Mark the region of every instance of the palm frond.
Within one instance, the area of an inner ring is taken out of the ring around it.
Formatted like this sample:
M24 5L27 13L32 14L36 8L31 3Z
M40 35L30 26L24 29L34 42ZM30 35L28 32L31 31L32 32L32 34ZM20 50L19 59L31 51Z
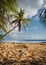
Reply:
M30 22L32 20L28 18L24 18L21 20L27 20L25 21Z
M28 22L30 22L32 20L25 18L21 20L23 21L22 22L25 29L28 27Z
M7 23L8 23L2 14L0 17L0 29L1 29L5 32L7 32Z
M0 0L0 8L1 8L7 11L16 11L18 7L18 0Z
M7 27L6 29L5 25L0 25L0 29L1 29L5 32L7 32Z
M0 40L4 39L3 38L3 35L1 33L0 35Z
M15 19L17 20L13 20L10 24L18 23L16 22L19 20Z
M7 28L7 24L8 20L7 16L5 19L4 14L7 14L5 12L9 13L12 12L16 13L18 8L18 0L0 0L0 30L1 28L4 32L8 31L6 30ZM6 19L7 17L7 21Z

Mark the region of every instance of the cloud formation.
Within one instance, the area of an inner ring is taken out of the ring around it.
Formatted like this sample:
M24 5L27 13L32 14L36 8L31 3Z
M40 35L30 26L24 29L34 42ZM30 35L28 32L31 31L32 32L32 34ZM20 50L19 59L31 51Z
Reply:
M23 8L28 7L30 7L36 9L34 8L39 8L41 5L43 0L19 0L19 6L21 7L25 7Z
M26 14L28 15L32 15L36 13L38 9L42 6L43 2L43 0L18 0L19 4L19 7L23 9L25 9Z

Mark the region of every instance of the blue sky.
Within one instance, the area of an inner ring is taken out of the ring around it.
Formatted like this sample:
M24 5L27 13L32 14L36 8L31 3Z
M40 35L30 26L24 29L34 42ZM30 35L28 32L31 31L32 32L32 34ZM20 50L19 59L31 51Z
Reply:
M22 25L22 28L21 33L20 31L19 33L17 27L14 31L13 30L10 34L11 37L8 39L12 38L14 40L28 40L35 39L33 40L40 39L46 39L46 27L45 29L44 25L41 24L38 17L37 15L36 17L32 18L32 21L28 23L28 27L26 31L24 29ZM8 36L9 38L9 35Z
M36 17L32 18L31 22L28 23L28 27L26 31L24 29L22 25L22 29L21 32L18 32L18 28L17 28L8 35L7 35L5 39L7 40L11 39L12 40L21 40L25 39L23 40L32 39L46 39L46 27L45 29L44 25L41 24L37 15ZM38 10L42 7L43 1L44 0L18 0L19 4L19 8L21 8L25 10L25 17L29 17L30 18L38 13Z

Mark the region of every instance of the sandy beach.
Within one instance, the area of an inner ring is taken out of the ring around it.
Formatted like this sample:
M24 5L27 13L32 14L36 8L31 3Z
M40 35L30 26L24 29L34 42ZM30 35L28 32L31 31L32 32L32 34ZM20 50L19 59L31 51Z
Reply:
M23 44L19 43L15 43L13 42L11 43L0 43L0 65L46 65L46 43L43 43L39 44L41 43L36 44L38 43L34 44L35 43L31 44L32 43L26 44L28 43L25 44L21 43Z

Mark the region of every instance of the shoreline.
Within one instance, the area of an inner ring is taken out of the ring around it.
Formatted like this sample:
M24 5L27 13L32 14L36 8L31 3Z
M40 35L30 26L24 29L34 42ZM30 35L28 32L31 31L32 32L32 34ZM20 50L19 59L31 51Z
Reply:
M46 42L28 42L30 43L26 42L0 42L1 45L1 43L6 44L6 43L9 44L46 44Z
M16 43L46 43L46 40L19 40L13 41L7 40L3 41L5 40L1 41L0 42L9 43L13 43L11 42Z

